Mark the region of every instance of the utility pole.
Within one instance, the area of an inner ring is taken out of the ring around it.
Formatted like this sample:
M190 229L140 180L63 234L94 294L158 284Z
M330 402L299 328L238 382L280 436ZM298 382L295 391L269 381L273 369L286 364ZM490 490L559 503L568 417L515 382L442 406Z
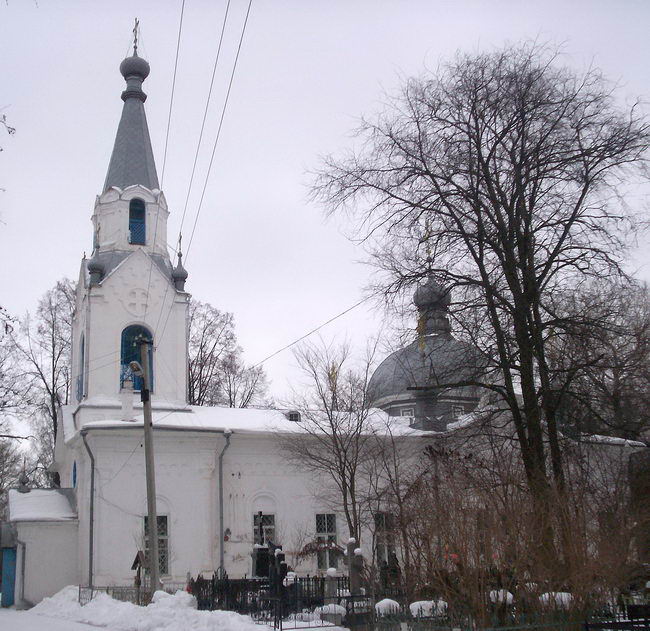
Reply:
M159 589L159 560L155 477L152 420L152 414L149 385L150 381L149 348L153 343L142 336L139 340L141 362L139 366L131 366L134 373L142 377L143 383L141 389L141 400L143 404L144 420L145 469L146 477L147 499L148 514L147 532L149 541L149 557L148 561L152 593Z

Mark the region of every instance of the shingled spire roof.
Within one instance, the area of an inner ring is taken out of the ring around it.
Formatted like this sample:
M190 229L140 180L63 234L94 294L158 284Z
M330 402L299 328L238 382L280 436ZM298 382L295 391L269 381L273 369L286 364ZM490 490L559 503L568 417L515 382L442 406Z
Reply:
M144 107L146 95L142 90L142 84L150 72L149 64L135 53L132 57L128 57L120 64L120 71L127 83L126 89L121 95L124 105L110 162L104 187L104 192L113 186L123 189L129 185L139 184L151 190L159 188L157 175Z

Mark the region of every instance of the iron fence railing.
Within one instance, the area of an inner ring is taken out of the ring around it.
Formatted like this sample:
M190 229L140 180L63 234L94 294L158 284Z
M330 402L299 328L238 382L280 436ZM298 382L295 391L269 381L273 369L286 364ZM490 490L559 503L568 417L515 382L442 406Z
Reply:
M99 594L106 594L112 598L124 602L130 602L137 605L146 606L151 602L152 597L152 593L148 585L147 584L140 586L79 586L79 590L78 601L83 607ZM179 590L185 591L187 587L187 583L171 582L163 585L162 591L172 594Z

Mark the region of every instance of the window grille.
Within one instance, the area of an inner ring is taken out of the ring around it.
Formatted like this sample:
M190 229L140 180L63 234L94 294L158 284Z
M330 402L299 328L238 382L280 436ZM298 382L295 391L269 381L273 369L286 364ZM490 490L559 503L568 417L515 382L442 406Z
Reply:
M395 554L395 545L394 518L392 514L385 512L379 512L374 514L375 532L375 555L378 566L384 563L389 563L391 556Z
M275 520L273 514L261 514L262 533L260 533L260 514L256 513L253 517L253 539L255 544L264 545L268 544L270 542L277 544L275 533Z
M129 207L129 243L133 244L144 245L146 242L146 225L145 221L146 213L145 204L143 200L135 198L131 200Z
M169 575L169 544L168 517L159 515L157 518L158 544L159 564L159 575ZM144 516L144 521L145 559L148 564L149 549L148 526L148 517Z
M336 514L316 514L316 540L318 544L317 555L317 565L318 569L325 570L331 567L337 568L338 561L338 557L336 545Z
M452 405L451 408L452 414L453 419L457 419L465 413L465 410L463 405Z

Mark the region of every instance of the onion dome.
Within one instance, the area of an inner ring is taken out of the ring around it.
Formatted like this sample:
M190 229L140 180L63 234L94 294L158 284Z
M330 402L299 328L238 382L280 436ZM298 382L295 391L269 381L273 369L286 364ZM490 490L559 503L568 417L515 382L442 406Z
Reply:
M430 277L427 282L419 286L414 293L413 298L413 302L419 310L434 307L436 307L447 310L451 300L450 292L441 285L435 281L434 277Z
M92 258L88 260L87 264L87 268L90 276L90 284L92 285L100 283L103 277L105 272L105 268L104 264L100 259L96 251L96 253Z
M440 387L446 390L448 396L467 396L467 387L449 389L450 385L469 380L479 363L476 349L467 343L457 340L452 336L448 316L451 299L450 292L430 277L425 283L418 287L413 296L413 301L418 310L418 339L407 346L394 352L383 361L374 372L368 384L368 396L373 405L382 406L407 396L412 398L416 395L412 388L433 388Z
M177 291L184 291L185 283L188 277L188 273L186 269L182 266L182 254L179 249L178 256L178 260L177 264L173 269L171 275L175 287Z
M150 72L150 66L148 62L135 54L134 55L126 58L121 62L119 69L123 77L127 80L132 77L136 77L140 78L140 81L144 81L148 76Z

